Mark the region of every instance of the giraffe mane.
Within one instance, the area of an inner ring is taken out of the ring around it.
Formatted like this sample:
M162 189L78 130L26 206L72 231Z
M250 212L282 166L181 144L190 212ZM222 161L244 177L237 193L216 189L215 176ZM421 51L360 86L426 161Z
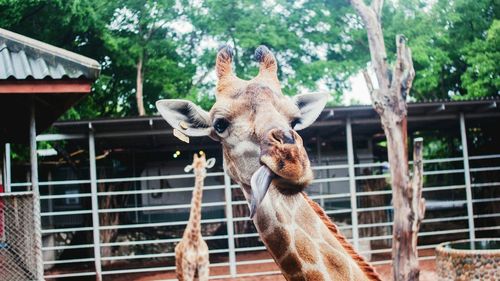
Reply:
M308 204L312 207L315 212L320 218L325 225L331 232L340 243L342 246L358 265L362 271L370 280L375 281L382 281L380 275L375 271L374 267L367 262L362 256L357 253L353 247L347 240L337 227L331 220L319 204L312 200L303 192L302 193L303 197L305 198Z

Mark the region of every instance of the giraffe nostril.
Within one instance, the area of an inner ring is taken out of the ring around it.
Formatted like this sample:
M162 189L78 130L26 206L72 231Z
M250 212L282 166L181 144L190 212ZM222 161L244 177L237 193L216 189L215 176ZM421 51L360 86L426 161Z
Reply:
M295 144L295 139L291 131L287 130L288 131L277 129L276 129L272 131L269 137L270 137L270 139L271 143L290 144Z
M278 130L274 130L270 133L269 138L271 142L274 142L281 143L282 141L281 135L279 131Z
M295 144L295 140L293 136L290 131L287 131L283 133L283 143L288 144Z

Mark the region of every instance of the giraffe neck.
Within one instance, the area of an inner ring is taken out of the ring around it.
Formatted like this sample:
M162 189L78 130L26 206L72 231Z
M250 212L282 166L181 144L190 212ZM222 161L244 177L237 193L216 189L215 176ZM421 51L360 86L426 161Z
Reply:
M201 237L201 205L202 201L203 189L204 176L195 172L195 184L194 189L192 194L191 205L189 220L188 225L186 229L187 234L191 240L195 240Z
M371 266L360 256L356 253L352 247L340 233L321 208L304 194L286 195L281 194L275 187L271 185L266 196L259 207L253 219L261 238L287 280L303 279L310 280L339 280L344 281L363 280L368 281L381 279Z

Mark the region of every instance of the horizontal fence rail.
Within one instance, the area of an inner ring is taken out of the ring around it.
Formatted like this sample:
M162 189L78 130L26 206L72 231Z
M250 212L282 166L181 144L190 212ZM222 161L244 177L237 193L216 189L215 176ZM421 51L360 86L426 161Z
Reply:
M347 202L352 195L349 191L337 193L319 193L318 185L348 181L350 177L322 178L320 174L309 189L311 199L324 202L326 213L339 223L339 228L346 234L349 241L353 242L352 232L355 228L359 234L358 241L360 253L371 258L374 265L390 263L392 231L392 206L387 205L364 207L360 202L361 198L370 198L374 196L391 197L391 190L364 191L359 189L354 195L358 203L356 210L359 222L351 226L349 216L353 211L349 203L344 207L335 207L336 203ZM230 236L227 233L203 237L207 241L233 241L232 245L209 250L209 255L220 256L226 261L212 262L211 268L227 268L227 274L212 275L211 278L220 278L256 276L278 273L271 257L265 254L265 248L262 244L258 246L244 245L241 241L250 239L259 240L254 228L251 232L239 233L235 230ZM467 222L469 218L466 211L459 215L424 218L419 236L433 242L450 235L459 235L466 238L469 231ZM160 238L129 241L101 241L97 243L70 245L71 244L47 245L42 248L43 252L60 252L66 250L90 250L97 246L100 250L113 247L152 247L156 245L171 245L170 249L182 239L179 235L175 238ZM153 211L164 212L183 210L188 213L190 207L189 203L181 204L150 206L135 205L118 208L97 208L98 215L115 214L145 213ZM121 223L117 225L98 225L98 231L141 229L139 230L178 227L180 234L188 222L186 218L181 220L167 220L159 222L131 223ZM96 195L100 199L108 197L159 194L178 194L192 191L194 187L174 187L166 189L161 188L111 191L98 191ZM100 257L100 262L125 262L173 259L175 255L172 251L168 252L153 252L137 254L116 254ZM172 264L168 266L152 266L145 268L136 268L132 265L128 268L119 269L102 267L102 276L134 273L173 272L176 267ZM161 176L136 177L105 179L96 179L96 183L125 182L129 181L148 182L173 179L193 179L193 175L170 175ZM213 218L205 218L201 220L202 227L218 224L252 223L247 215L228 218L224 216ZM59 217L92 215L92 208L74 210L41 212L42 218L55 220ZM90 263L95 263L95 258L91 255L87 257L44 260L44 266L51 266ZM89 225L79 227L43 228L41 233L45 236L63 233L92 232L95 228ZM231 208L242 207L247 208L247 201L221 198L221 201L202 203L203 210L216 207L221 209L228 204ZM464 193L465 185L457 184L445 186L424 186L424 195L440 192L459 192ZM91 192L77 194L51 195L40 195L41 202L56 200L91 198ZM90 180L41 181L40 186L52 186L57 189L61 186L89 184ZM94 276L97 272L84 270L72 272L45 275L46 279L73 277ZM422 260L434 258L432 251L439 243L427 242L418 246ZM386 215L387 221L367 223L363 222L362 215L383 211ZM234 193L240 187L230 182L220 185L207 185L204 191L222 191L227 189ZM464 169L438 170L426 171L425 176L447 175L457 173L464 173ZM261 264L269 266L275 270L265 270L251 273L239 270L242 267ZM372 176L358 175L353 176L355 182L385 179L389 174L381 174ZM314 166L313 170L317 173L321 171L347 169L347 164L336 165ZM499 187L500 182L475 182L470 186L474 189ZM463 157L426 160L425 164L461 162ZM471 198L471 204L478 205L500 201L500 197L492 198ZM475 213L473 219L500 219L500 213ZM486 226L476 226L474 230L476 234L485 231L500 230L499 224ZM428 230L425 226L443 224L457 223L456 227L439 230ZM498 171L500 167L470 168L470 173L480 173ZM468 200L464 197L452 201L453 206L461 206L456 210L465 210ZM470 157L471 162L486 159L500 159L500 154ZM385 229L385 234L365 236L362 230ZM372 163L354 166L376 168L387 167L387 163ZM428 200L428 204L432 204L445 209L449 202ZM223 172L207 173L207 178L225 176ZM11 186L27 186L29 183L15 183ZM236 257L231 263L228 258L230 253ZM236 269L231 274L229 269L232 265ZM367 246L379 243L379 247ZM253 260L251 254L264 253L255 255Z

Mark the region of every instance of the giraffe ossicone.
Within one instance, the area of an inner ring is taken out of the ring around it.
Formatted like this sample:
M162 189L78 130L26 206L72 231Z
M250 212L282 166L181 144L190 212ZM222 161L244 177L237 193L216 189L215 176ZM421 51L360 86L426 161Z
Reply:
M319 117L330 95L326 93L315 93L301 94L290 97L283 95L277 73L278 64L272 52L265 46L258 47L255 53L255 57L259 64L259 73L252 80L244 80L237 77L233 71L232 65L234 52L231 47L225 46L219 49L216 60L216 72L218 79L216 87L216 101L209 113L187 100L161 100L156 103L159 112L172 127L191 137L208 136L221 143L223 150L224 164L230 177L239 184L250 206L252 219L264 244L287 280L339 280L343 281L364 280L381 280L376 272L353 248L321 208L303 192L313 178L313 174L308 157L301 138L297 131L307 128Z

